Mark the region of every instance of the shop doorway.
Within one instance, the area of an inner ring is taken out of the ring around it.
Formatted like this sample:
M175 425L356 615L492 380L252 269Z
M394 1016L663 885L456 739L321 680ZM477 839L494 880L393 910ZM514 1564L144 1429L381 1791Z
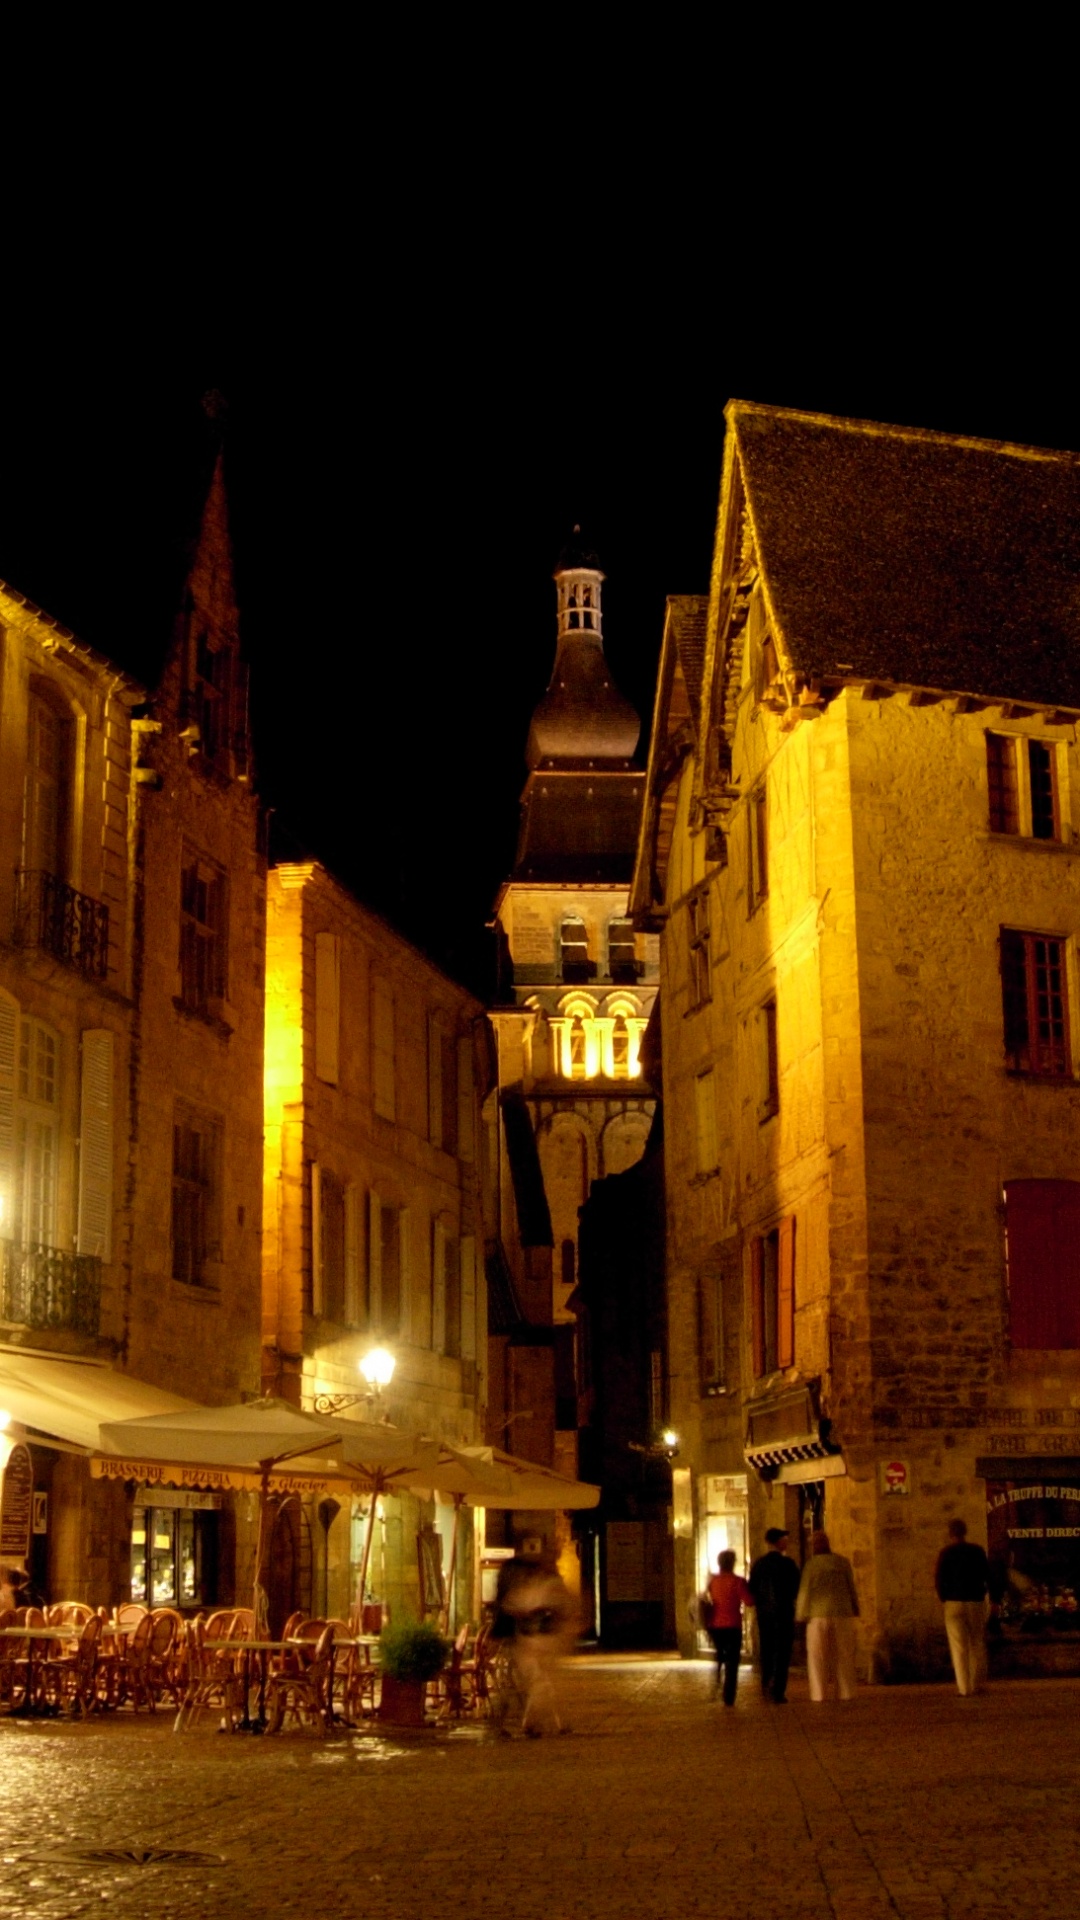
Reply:
M748 1571L748 1484L746 1475L704 1475L699 1478L699 1521L697 1531L697 1592L704 1591L712 1574L716 1571L719 1554L730 1549L736 1556L735 1571L744 1576ZM712 1651L705 1629L698 1629L699 1651L706 1653Z
M311 1531L308 1515L294 1496L286 1500L278 1509L273 1526L268 1575L268 1613L271 1638L278 1638L289 1615L298 1610L310 1615L312 1605L313 1563Z

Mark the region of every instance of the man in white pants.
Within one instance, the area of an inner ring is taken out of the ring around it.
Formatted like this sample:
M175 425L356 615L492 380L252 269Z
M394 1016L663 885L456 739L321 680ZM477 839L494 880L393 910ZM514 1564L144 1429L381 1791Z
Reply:
M958 1692L964 1697L976 1692L984 1680L986 1661L985 1629L989 1563L983 1549L966 1540L967 1528L963 1519L953 1519L948 1524L949 1544L939 1553L935 1574L936 1591L943 1604L945 1625Z
M856 1620L859 1610L851 1563L843 1556L832 1553L827 1534L815 1531L811 1540L811 1556L804 1565L796 1605L796 1619L805 1621L809 1691L811 1702L823 1702L833 1682L842 1701L853 1699L856 1691L855 1658Z

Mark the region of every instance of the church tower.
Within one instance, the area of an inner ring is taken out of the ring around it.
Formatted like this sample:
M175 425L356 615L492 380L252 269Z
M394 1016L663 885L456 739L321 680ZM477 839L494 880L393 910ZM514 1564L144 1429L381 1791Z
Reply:
M555 568L557 629L554 673L530 723L518 848L513 871L499 892L495 912L501 959L499 1002L493 1014L499 1048L500 1134L507 1197L500 1208L500 1238L506 1267L525 1320L572 1333L578 1265L578 1214L594 1179L629 1168L642 1156L655 1103L642 1071L641 1044L657 989L657 939L635 933L626 912L644 793L644 775L634 760L640 732L640 717L615 685L603 647L601 566L576 526ZM576 1398L585 1390L580 1339L577 1366L557 1389L563 1458L569 1466L569 1429L578 1427ZM525 1425L512 1437L515 1447L528 1452Z

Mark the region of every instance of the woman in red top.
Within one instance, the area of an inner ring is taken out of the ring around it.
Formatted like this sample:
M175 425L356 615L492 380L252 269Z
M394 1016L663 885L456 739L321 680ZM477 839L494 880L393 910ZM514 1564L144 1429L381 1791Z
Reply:
M735 1705L742 1640L742 1610L754 1604L747 1581L734 1573L735 1553L728 1549L719 1555L717 1573L710 1579L708 1588L709 1614L707 1628L715 1650L717 1666L716 1694L720 1694L722 1681L724 1704L730 1706Z

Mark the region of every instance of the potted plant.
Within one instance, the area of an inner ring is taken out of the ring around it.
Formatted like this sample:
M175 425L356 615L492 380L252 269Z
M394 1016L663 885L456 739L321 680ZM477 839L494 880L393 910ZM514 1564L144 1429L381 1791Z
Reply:
M448 1643L430 1623L407 1620L384 1627L379 1640L382 1685L379 1717L398 1725L421 1727L424 1723L425 1686L442 1671L448 1651Z

